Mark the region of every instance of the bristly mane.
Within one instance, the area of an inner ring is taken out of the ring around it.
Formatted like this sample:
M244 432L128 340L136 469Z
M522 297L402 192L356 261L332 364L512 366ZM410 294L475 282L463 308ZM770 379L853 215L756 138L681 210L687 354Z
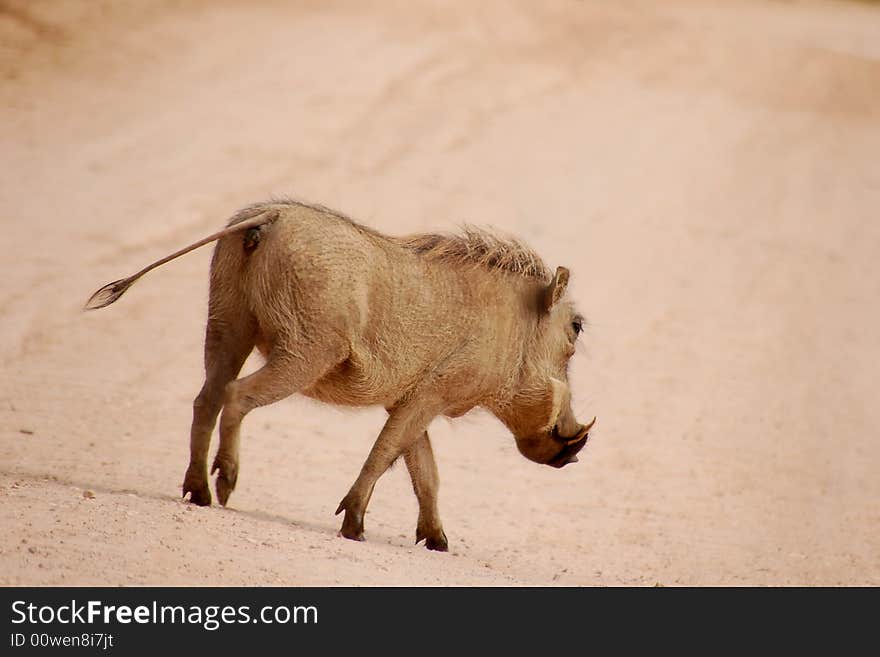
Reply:
M459 265L475 265L489 269L537 279L546 282L551 278L551 273L540 257L533 250L514 238L501 236L485 229L464 225L461 234L442 234L436 233L418 234L402 237L389 237L352 219L344 214L321 205L308 203L289 197L275 197L268 201L254 204L243 209L230 221L230 225L240 221L239 217L249 216L255 210L277 204L302 206L346 220L359 229L369 234L390 240L430 260Z
M550 273L543 261L534 251L515 239L507 237L502 237L489 231L465 225L461 234L420 234L396 239L399 243L428 259L455 264L475 264L492 270L496 270L545 281L550 279Z

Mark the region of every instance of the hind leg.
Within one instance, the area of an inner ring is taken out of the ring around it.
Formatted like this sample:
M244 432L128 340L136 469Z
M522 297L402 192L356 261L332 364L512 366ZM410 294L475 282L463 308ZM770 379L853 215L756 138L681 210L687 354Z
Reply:
M427 431L425 431L410 448L404 452L404 458L412 481L413 489L419 502L419 511L416 534L416 544L424 540L428 550L448 551L448 543L440 520L438 506L439 475Z
M182 488L182 496L190 495L190 501L201 506L211 505L211 495L208 482L207 457L211 438L222 403L226 385L236 377L253 348L256 331L255 321L246 319L235 322L219 320L213 316L208 321L205 343L205 363L206 377L203 387L194 401L190 443L190 460Z
M310 387L345 357L341 348L322 347L310 349L308 355L283 348L276 345L270 354L267 362L261 369L246 377L231 382L226 385L220 425L220 443L211 472L218 473L215 485L218 501L224 506L236 485L239 467L240 425L245 415L255 408L273 403Z

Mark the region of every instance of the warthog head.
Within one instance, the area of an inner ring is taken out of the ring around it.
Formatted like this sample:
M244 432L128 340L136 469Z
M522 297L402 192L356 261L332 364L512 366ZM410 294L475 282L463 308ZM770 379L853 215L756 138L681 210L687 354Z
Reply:
M507 403L495 410L496 414L514 434L519 452L529 460L559 468L578 461L577 454L586 444L595 419L585 425L578 422L571 408L571 395L568 382L568 364L575 351L576 342L583 327L583 319L569 303L561 300L570 276L567 269L559 267L549 285L538 290L536 307L537 321L534 333L527 344L522 373L517 389Z

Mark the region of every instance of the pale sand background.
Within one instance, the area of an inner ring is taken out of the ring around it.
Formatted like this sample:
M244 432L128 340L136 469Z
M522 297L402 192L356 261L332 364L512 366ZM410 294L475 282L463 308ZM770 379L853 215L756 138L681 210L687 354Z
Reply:
M0 3L0 203L3 248L0 308L0 584L422 585L880 584L880 365L880 6L845 2L349 2L144 2L4 0ZM573 269L571 293L591 322L572 370L577 410L600 420L580 463L559 471L526 462L498 421L480 413L431 427L442 479L441 509L452 552L444 556L412 546L417 506L403 466L383 477L373 497L363 545L337 538L336 504L349 487L384 419L382 410L337 410L295 398L255 412L245 421L242 474L230 508L196 509L177 500L187 458L191 401L200 387L209 248L153 273L114 307L86 315L79 309L92 290L216 229L240 205L285 192L326 204L390 233L452 228L463 221L491 225L523 237L548 260Z

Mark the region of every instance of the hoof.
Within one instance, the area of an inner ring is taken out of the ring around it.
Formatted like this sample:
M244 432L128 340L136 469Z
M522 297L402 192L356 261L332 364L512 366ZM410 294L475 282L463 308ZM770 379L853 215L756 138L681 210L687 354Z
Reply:
M234 489L234 484L232 484L222 475L217 478L215 485L215 490L217 495L218 501L222 506L226 506L231 493Z
M445 535L441 530L441 534L439 537L426 539L425 545L428 550L443 552L448 552L448 542Z
M359 542L364 542L365 540L364 533L362 532L347 533L344 525L340 530L337 535L347 539L352 540Z
M182 497L185 498L189 493L189 502L200 506L210 506L212 502L211 494L205 474L195 475L188 471L182 486Z
M419 528L417 530L416 545L423 540L425 541L425 547L429 550L444 552L448 552L448 541L444 531L441 529L431 532Z
M212 469L212 474L218 472L215 484L215 489L218 501L221 505L226 506L228 500L230 495L235 488L238 474L238 465L219 458L215 459Z
M343 511L345 511L344 519L339 534L345 538L361 542L365 540L364 535L363 513L352 508L354 505L347 495L340 503L335 514L337 515Z
M184 483L182 495L185 499L188 493L189 495L189 502L199 506L210 506L212 502L212 497L207 482L202 485L197 487L188 486Z

